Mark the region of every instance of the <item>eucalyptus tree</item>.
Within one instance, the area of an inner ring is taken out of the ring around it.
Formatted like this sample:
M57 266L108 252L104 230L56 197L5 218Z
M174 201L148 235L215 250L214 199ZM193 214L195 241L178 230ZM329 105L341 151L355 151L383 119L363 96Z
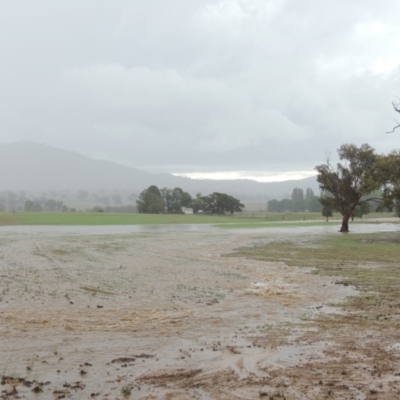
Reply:
M379 208L384 209L395 210L398 216L400 216L400 151L394 151L387 155L378 157L374 170L374 179L381 183L383 191L382 192L382 201Z
M382 186L382 181L376 178L376 164L378 157L374 149L367 144L364 144L359 147L353 144L344 144L338 150L339 158L341 162L337 163L336 167L332 165L328 156L325 164L318 165L315 168L318 173L317 180L323 193L319 200L322 206L340 212L342 216L342 223L340 232L349 232L349 228L348 223L357 206L372 201L379 201L374 197L367 196Z

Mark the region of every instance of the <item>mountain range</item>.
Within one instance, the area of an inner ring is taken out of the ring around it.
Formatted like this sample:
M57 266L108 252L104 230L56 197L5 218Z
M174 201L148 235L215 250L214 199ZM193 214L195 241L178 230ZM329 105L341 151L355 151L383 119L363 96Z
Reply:
M102 190L122 190L137 193L151 185L170 188L179 187L193 195L200 191L203 195L216 191L230 194L239 198L248 198L279 199L290 196L294 187L305 189L310 186L318 194L318 186L315 177L281 182L263 183L248 179L222 180L192 179L165 173L151 173L138 169L125 166L114 162L94 159L74 152L33 142L18 142L9 144L0 144L0 190L24 191L75 190L97 191Z

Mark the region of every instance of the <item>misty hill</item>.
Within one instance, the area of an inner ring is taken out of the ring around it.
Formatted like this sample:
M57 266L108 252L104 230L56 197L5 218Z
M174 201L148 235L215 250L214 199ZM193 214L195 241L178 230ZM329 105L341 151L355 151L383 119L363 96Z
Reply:
M251 180L242 179L236 180L198 180L174 176L170 174L154 174L108 161L92 159L74 152L32 142L19 142L0 145L0 191L10 190L15 191L23 190L28 191L69 190L75 191L81 189L88 191L111 190L123 190L139 194L144 189L153 184L159 187L180 187L193 195L198 192L208 194L216 191L229 193L240 198L249 198L254 197L279 199L291 193L294 187L305 188L310 187L317 193L319 188L314 177L301 180L270 183L262 183Z

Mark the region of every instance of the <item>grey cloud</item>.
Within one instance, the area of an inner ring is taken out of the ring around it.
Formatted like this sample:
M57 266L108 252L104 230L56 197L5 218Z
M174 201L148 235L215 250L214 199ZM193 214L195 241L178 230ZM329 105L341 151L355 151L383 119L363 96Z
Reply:
M400 67L388 73L378 73L377 66L396 56L400 32L396 19L400 6L395 0L338 2L280 0L160 1L41 1L4 4L0 19L0 51L3 61L0 67L0 82L3 96L0 102L0 141L34 140L121 162L141 168L169 172L224 171L235 170L309 170L322 161L326 150L334 151L344 142L369 143L381 151L388 151L395 147L397 139L383 132L390 129L394 115L390 103L399 92Z

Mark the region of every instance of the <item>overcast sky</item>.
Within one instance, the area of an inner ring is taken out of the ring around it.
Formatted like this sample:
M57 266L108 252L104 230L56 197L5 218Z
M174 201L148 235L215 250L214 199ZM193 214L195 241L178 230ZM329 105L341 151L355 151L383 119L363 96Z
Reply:
M0 143L30 140L75 151L97 158L102 158L154 172L187 173L203 176L207 173L220 177L246 176L259 177L305 175L324 160L326 151L334 152L343 143L367 143L384 153L399 147L400 132L385 134L393 128L395 115L391 103L400 93L400 2L396 0L338 0L331 2L311 0L16 0L2 2L0 9Z

